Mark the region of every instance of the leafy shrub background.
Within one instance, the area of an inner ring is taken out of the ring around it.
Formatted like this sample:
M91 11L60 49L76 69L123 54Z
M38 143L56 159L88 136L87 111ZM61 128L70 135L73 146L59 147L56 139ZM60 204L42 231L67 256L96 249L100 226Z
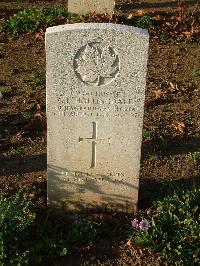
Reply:
M16 34L26 33L29 32L33 32L40 28L44 28L58 24L58 22L62 20L63 19L67 19L71 20L76 19L77 15L68 12L66 7L53 7L55 8L50 8L46 9L42 8L33 8L25 9L22 11L18 12L15 16L11 16L2 26L2 30Z

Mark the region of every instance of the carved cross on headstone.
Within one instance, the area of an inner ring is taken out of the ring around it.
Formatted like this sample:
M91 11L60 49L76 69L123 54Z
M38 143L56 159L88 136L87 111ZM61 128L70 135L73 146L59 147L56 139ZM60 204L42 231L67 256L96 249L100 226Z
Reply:
M83 138L79 137L79 142L81 142L85 140L91 142L92 142L92 153L91 168L97 167L96 166L96 146L98 141L104 140L108 140L108 144L110 145L110 138L106 139L98 139L97 134L97 122L92 122L93 126L93 130L92 137L90 138Z

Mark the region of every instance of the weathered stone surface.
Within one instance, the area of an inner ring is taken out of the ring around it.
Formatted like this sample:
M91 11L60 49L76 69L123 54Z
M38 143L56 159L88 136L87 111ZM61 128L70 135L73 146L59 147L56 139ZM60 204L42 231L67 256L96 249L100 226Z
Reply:
M132 27L110 24L74 24L48 28L46 35L47 89L48 161L48 201L52 206L60 207L64 210L87 211L87 209L106 211L133 211L137 203L139 180L139 176L144 103L148 52L148 31Z
M115 3L115 1L113 0L68 0L68 11L73 13L80 14L84 14L84 15L91 12L92 13L99 13L99 14L103 13L107 13L110 15L112 15L114 11Z

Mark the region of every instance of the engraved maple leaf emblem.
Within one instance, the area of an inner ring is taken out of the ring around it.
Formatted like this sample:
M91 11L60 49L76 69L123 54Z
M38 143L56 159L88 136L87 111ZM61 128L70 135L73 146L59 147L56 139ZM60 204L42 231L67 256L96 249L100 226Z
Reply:
M115 77L119 70L119 62L118 57L115 53L113 49L110 47L106 47L102 48L102 49L91 44L88 44L85 49L83 53L80 57L76 59L77 66L76 71L81 77L82 80L86 83L93 83L98 86L106 84L105 79L109 80L114 78Z

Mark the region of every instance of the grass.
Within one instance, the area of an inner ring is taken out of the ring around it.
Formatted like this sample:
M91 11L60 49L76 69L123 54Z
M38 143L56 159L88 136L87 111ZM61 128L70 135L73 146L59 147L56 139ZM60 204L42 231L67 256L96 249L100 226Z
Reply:
M75 14L69 13L68 14L67 7L55 7L46 9L42 8L32 8L26 9L17 13L15 16L12 16L1 25L1 27L2 31L9 32L13 33L17 35L24 33L30 32L34 32L38 29L40 28L44 28L58 24L59 24L63 23L61 22L67 20L73 21L77 19L78 18Z

